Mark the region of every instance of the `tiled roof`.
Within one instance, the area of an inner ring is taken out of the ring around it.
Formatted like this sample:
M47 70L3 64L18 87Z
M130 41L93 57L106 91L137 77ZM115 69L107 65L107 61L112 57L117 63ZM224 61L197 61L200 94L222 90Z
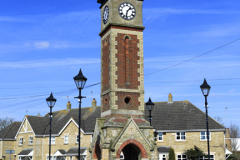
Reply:
M155 102L155 106L152 112L153 119L152 117L152 127L153 125L156 130L197 130L206 129L206 114L198 108L188 101L175 101L171 103L165 102ZM225 127L220 124L216 121L210 117L209 118L209 129L225 129ZM149 114L147 109L145 109L146 120Z
M30 149L25 149L21 151L18 155L29 155L29 153L30 153L34 150L32 148Z
M171 149L169 147L159 146L158 145L158 149L157 149L159 153L169 153L169 149Z
M13 122L13 123L4 128L5 129L0 130L0 139L13 139L15 136L21 124L21 122Z
M74 147L70 148L67 152L66 155L78 155L78 147ZM85 151L86 151L87 147L81 147L80 149L80 153L82 156Z
M187 101L175 101L171 103L165 102L155 102L154 108L152 112L152 126L158 131L195 130L201 130L206 129L206 117L205 113L191 103ZM52 134L58 134L72 117L78 125L78 114L79 110L78 109L69 109L53 112L52 127ZM95 107L97 108L91 107L81 108L81 116L82 118L81 123L81 127L84 132L93 132L96 122L96 118L101 118L101 107ZM43 117L31 116L27 116L28 119L36 135L49 135L49 115L47 114ZM7 138L14 138L20 126L21 122L15 122L4 129L0 131L0 140L2 137ZM226 128L220 124L209 116L209 129L218 129L223 130ZM146 119L148 120L149 111L146 108L145 111Z

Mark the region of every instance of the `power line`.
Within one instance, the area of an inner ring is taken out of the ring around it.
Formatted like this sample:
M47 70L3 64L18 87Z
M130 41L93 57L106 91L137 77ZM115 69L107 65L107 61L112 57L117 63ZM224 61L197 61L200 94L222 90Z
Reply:
M170 83L183 82L189 82L200 81L204 81L202 80L185 80L183 81L151 81L150 83L158 82L165 83ZM217 81L220 80L218 81L225 80L239 80L240 78L226 78L224 79L208 79L208 81ZM144 82L147 83L149 82Z
M200 57L207 54L215 51L219 49L229 45L235 42L240 40L240 38L239 38L237 39L236 39L230 42L220 46L216 48L204 53L197 56L184 61L168 67L161 69L151 73L144 75L146 76L159 72L172 68L182 64L190 61Z
M17 99L31 98L38 97L46 96L49 94L42 94L40 95L36 95L28 96L16 97L12 97L0 98L0 100L4 100ZM72 90L62 91L53 93L54 95L68 92L76 91L79 89L74 89ZM86 89L94 86L99 84L101 83L95 83L97 84L93 84L85 87L84 89Z

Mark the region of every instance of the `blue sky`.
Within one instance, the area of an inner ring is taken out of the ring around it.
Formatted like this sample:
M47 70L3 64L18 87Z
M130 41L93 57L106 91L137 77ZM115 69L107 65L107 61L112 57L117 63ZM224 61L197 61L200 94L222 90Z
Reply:
M45 0L38 1L22 0L11 0L9 1L0 1L0 113L1 117L13 117L17 120L21 121L26 113L30 115L45 114L50 111L45 101L51 91L58 100L53 110L65 109L68 95L74 109L78 106L77 101L73 97L78 95L73 79L81 67L83 72L88 79L86 86L100 82L100 39L99 35L101 19L99 5L96 1L64 0L53 1ZM143 20L145 28L144 33L144 56L145 88L145 102L150 96L154 102L167 101L168 94L172 93L174 101L188 100L204 111L204 98L199 88L205 77L212 88L208 97L209 105L209 116L214 117L220 116L226 124L225 110L227 106L227 124L239 124L240 105L240 40L208 54L174 67L153 74L152 73L200 55L234 40L240 38L240 2L236 0L189 1L145 0L143 6ZM84 89L82 93L88 97L83 100L83 107L91 106L91 97L96 98L100 106L100 84L96 86Z

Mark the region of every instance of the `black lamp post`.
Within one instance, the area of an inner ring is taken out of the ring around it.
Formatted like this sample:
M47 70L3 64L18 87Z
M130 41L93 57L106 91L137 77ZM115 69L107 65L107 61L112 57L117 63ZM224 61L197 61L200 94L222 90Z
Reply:
M84 76L83 75L81 70L80 68L79 74L73 78L77 87L79 90L79 96L74 98L78 98L79 100L79 124L78 139L79 139L78 144L79 142L78 147L78 160L80 160L80 136L81 120L81 105L82 101L81 100L82 98L86 98L87 97L81 96L81 91L84 87L87 80L88 79Z
M150 97L149 100L146 104L146 106L149 112L149 117L150 125L151 127L151 119L152 121L151 111L152 111L154 107L154 103L150 100L152 99Z
M49 141L49 160L51 159L51 122L53 113L52 115L52 109L54 106L57 100L54 98L52 92L50 95L46 100L48 105L50 109L49 118L50 116L50 126Z
M208 150L208 160L210 160L210 155L209 140L209 136L208 121L208 109L207 111L208 106L207 97L209 94L211 88L207 83L206 79L204 79L204 81L202 85L200 87L205 98L205 102L206 114L206 120L207 132L207 136Z

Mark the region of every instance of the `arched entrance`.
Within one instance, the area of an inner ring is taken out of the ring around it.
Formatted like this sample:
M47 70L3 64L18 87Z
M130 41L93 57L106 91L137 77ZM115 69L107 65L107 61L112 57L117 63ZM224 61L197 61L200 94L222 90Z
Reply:
M101 160L102 158L101 152L100 141L100 136L98 136L97 140L94 147L93 155L93 159L96 160Z
M143 145L137 141L133 139L129 139L131 140L128 140L123 143L122 144L119 148L117 152L116 158L120 158L121 151L123 154L124 160L141 160L143 158L147 158L147 153Z
M138 147L133 144L129 144L123 148L122 153L123 151L124 160L141 160L141 151Z

